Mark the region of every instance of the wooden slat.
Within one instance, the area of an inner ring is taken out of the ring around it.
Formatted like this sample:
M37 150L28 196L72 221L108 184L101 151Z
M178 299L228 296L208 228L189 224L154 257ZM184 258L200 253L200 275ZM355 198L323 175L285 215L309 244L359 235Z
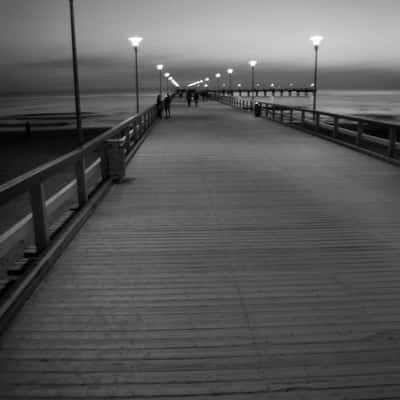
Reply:
M125 183L116 185L3 336L0 352L0 397L8 399L60 398L103 399L150 399L244 400L275 399L395 399L400 397L400 271L398 267L400 223L398 212L400 170L396 167L289 128L208 101L193 109L174 102L171 119L156 126L129 166Z

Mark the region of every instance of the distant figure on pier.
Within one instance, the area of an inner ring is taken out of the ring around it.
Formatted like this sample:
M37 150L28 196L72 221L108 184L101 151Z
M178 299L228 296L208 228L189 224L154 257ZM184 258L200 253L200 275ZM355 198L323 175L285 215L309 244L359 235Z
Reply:
M26 120L25 126L25 130L28 138L29 137L31 136L31 124L29 120L27 122Z
M170 112L171 98L168 93L164 100L164 106L166 118L170 118Z
M160 119L162 119L163 104L162 103L161 95L160 93L157 97L156 105L157 107L157 114Z
M191 107L192 94L190 90L188 90L186 94L186 98L188 107Z
M196 91L194 94L194 100L196 108L198 106L199 98L199 93Z

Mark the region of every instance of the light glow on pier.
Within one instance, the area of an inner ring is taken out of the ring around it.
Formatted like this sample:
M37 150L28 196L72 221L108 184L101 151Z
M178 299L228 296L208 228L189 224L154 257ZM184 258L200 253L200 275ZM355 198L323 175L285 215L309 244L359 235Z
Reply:
M164 65L163 64L159 64L156 66L157 70L162 71L164 67Z
M198 80L200 81L196 81L191 83L186 86L191 87L199 85L203 83L203 80Z

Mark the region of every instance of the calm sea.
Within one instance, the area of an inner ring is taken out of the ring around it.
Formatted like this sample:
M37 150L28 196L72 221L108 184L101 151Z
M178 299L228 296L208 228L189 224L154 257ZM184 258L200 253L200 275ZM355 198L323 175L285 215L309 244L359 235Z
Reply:
M13 130L12 126L19 125L27 120L40 127L73 126L74 120L74 100L72 95L46 95L44 96L16 96L0 98L0 130ZM400 91L371 91L361 90L357 91L343 90L320 90L318 98L318 108L327 111L343 114L353 114L400 122ZM105 93L99 94L81 95L82 109L84 114L83 125L87 127L100 126L112 126L130 116L135 112L135 95L131 93ZM259 98L263 101L271 101L304 107L309 107L312 103L312 97L278 97ZM143 109L155 103L157 93L144 93L141 97L141 108Z

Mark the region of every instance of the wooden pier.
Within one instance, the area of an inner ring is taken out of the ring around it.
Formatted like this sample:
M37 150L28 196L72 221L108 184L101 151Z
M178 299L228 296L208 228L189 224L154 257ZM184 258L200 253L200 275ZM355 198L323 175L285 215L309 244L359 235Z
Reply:
M173 102L171 119L161 121L151 128L155 114L128 121L106 137L124 132L130 137L130 150L137 151L127 169L126 178L103 194L104 198L25 305L21 308L0 338L0 399L126 399L261 400L400 399L400 280L399 255L400 218L398 208L400 197L400 169L393 165L282 124L280 119L258 118L211 100L190 108L178 99ZM143 138L150 133L138 151L138 137ZM90 202L94 195L80 199L82 203ZM82 153L77 153L73 161L80 161ZM44 174L35 175L34 184Z

